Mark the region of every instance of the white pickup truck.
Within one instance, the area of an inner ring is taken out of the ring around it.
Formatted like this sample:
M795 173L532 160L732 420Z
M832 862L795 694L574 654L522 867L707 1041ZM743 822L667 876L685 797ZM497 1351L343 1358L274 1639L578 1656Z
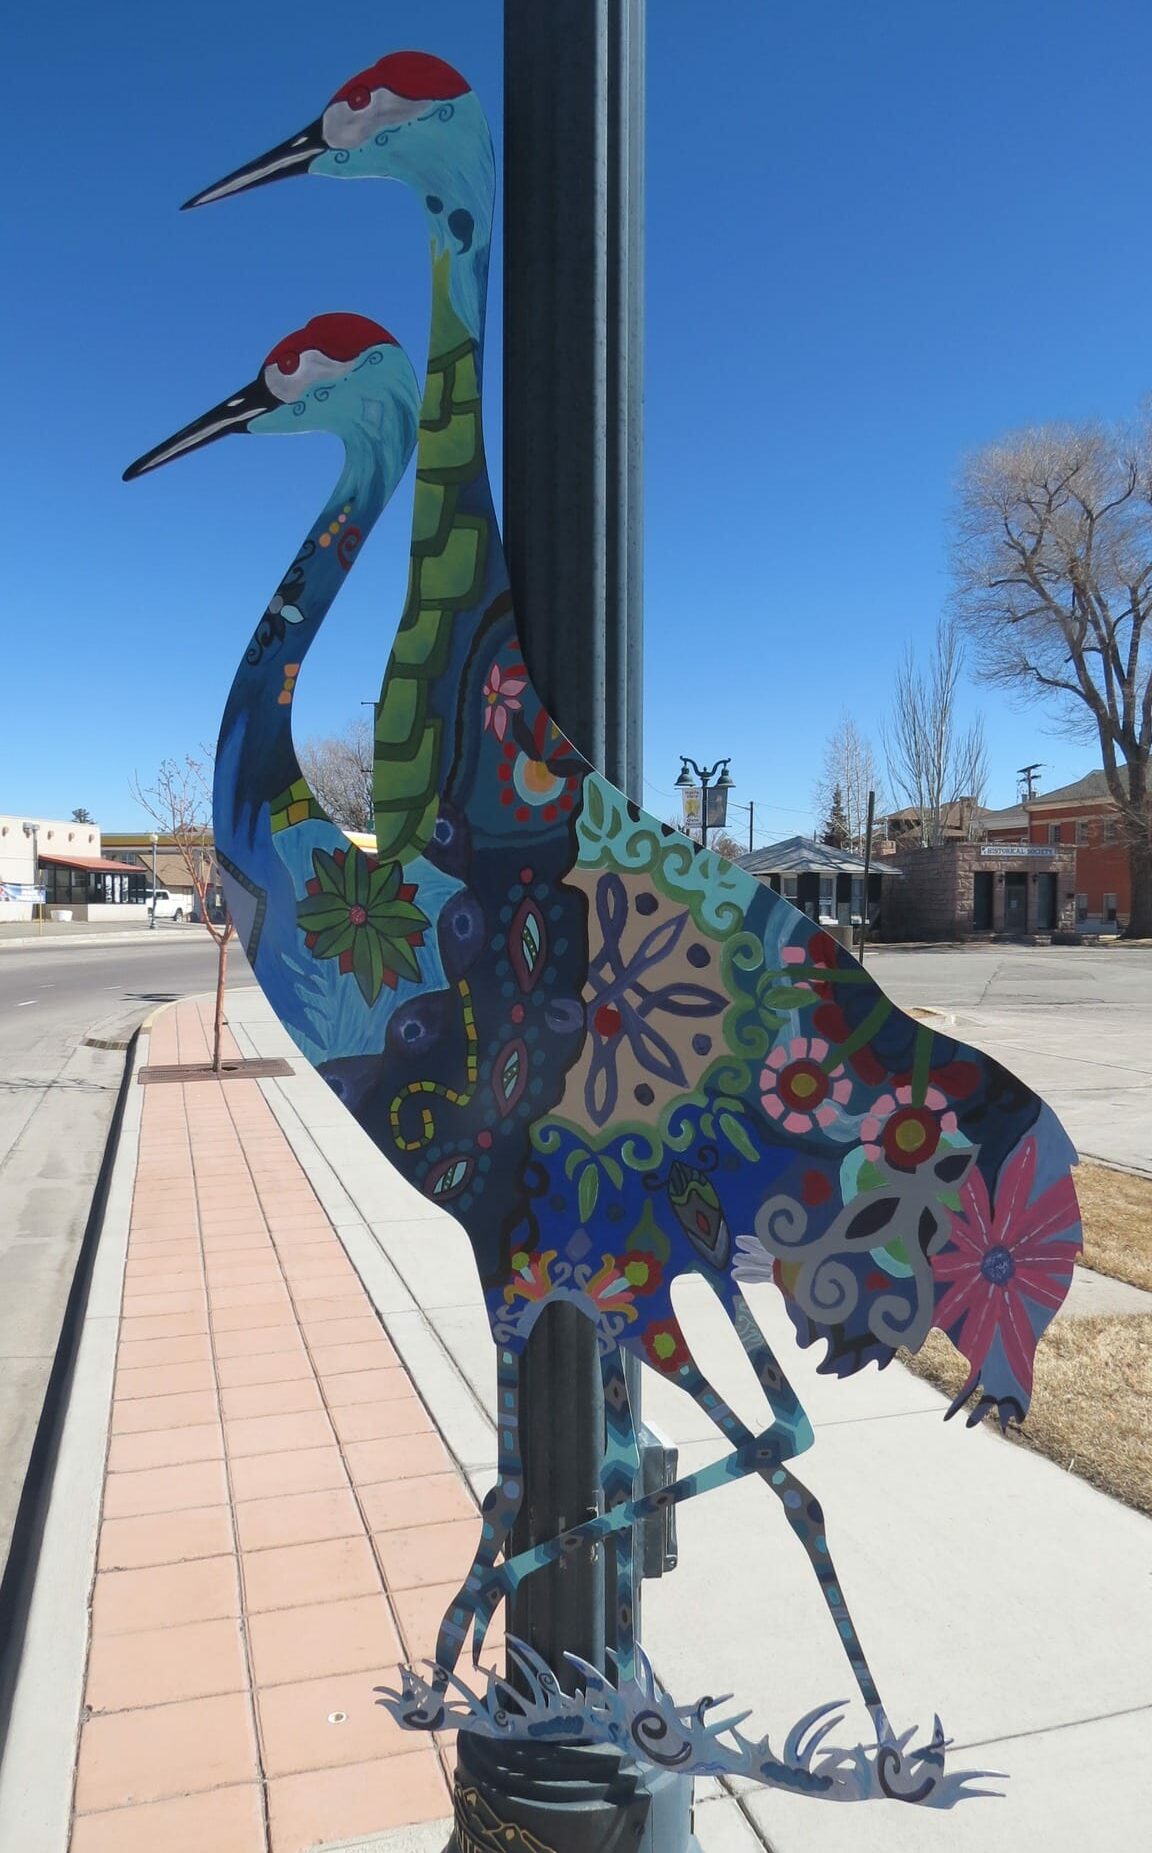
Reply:
M160 889L145 896L149 911L154 911L157 919L169 919L178 923L183 922L187 915L188 907L184 897L170 894L167 890Z

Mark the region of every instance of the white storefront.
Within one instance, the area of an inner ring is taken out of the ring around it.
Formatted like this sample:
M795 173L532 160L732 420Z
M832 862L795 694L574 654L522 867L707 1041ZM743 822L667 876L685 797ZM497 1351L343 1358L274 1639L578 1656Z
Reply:
M41 904L50 918L146 917L147 908L143 897L147 879L143 871L103 856L98 824L0 812L0 920L32 920Z
M100 833L98 825L20 814L0 814L0 919L16 920L33 918L34 904L41 897L42 885L40 856L51 852L98 858L100 854Z

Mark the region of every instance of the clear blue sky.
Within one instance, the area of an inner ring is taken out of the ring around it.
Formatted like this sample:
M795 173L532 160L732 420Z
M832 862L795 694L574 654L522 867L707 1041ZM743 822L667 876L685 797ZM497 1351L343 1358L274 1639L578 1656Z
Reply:
M845 705L867 726L883 713L892 669L907 638L928 637L947 592L947 519L962 454L1022 422L1129 415L1152 383L1146 74L1152 64L1152 12L1139 0L868 0L649 1L647 802L667 813L679 754L731 755L740 798L755 797L764 840L806 828L822 738ZM4 449L6 549L0 808L60 815L83 803L108 830L137 823L127 779L213 737L235 663L339 465L334 443L225 443L132 486L119 482L125 463L250 378L274 341L321 310L358 310L382 320L423 361L427 291L421 214L401 188L290 184L192 215L175 210L186 195L313 118L338 84L391 48L427 48L459 65L487 104L500 137L502 8L492 0L343 0L339 8L198 0L194 9L46 0L8 27ZM404 588L407 498L388 512L311 657L296 705L301 733L337 728L374 695ZM990 730L994 803L1013 800L1015 766L1041 759L1049 787L1088 770L1096 755L1045 730L1043 717L978 692ZM490 357L488 434L498 463L499 355ZM500 328L498 253L492 327Z

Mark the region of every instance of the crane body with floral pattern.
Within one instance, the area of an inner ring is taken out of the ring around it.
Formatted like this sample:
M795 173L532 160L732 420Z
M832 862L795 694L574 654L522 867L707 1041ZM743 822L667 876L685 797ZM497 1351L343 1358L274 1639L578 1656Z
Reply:
M337 870L298 879L288 923L294 970L337 961L325 1028L301 1044L374 1142L415 1187L462 1222L474 1250L497 1354L498 1483L485 1501L475 1562L441 1623L429 1680L410 1672L388 1705L406 1726L546 1734L565 1722L567 1699L522 1649L513 1648L533 1698L498 1681L482 1703L463 1693L454 1670L470 1636L477 1652L494 1611L523 1578L589 1540L611 1540L618 1554L615 1685L586 1668L585 1708L567 1728L660 1759L672 1742L679 1766L726 1771L838 1798L880 1793L942 1806L971 1790L945 1770L939 1727L919 1750L892 1729L843 1595L820 1506L791 1465L813 1440L811 1423L744 1297L748 1281L772 1280L802 1345L824 1344L823 1370L845 1378L942 1329L968 1358L971 1374L952 1408L1017 1421L1028 1410L1036 1345L1067 1291L1080 1241L1070 1142L1046 1103L989 1057L901 1013L846 950L767 886L649 816L588 765L546 711L523 661L483 452L481 376L495 172L485 114L465 79L436 57L399 52L350 79L309 127L188 202L196 206L295 174L400 179L423 203L432 249L432 332L420 421L409 599L384 679L376 730L376 853L347 848ZM632 1531L655 1511L752 1473L768 1485L808 1558L876 1732L872 1750L829 1751L824 1714L801 1721L780 1756L661 1694L633 1637ZM519 1555L508 1544L522 1497L518 1364L540 1310L561 1298L576 1305L597 1329L607 1417L603 1513ZM636 1498L637 1449L624 1376L631 1354L692 1396L731 1448L722 1459L654 1495ZM674 1281L697 1273L719 1299L769 1401L769 1424L752 1432L709 1383L671 1303ZM418 911L423 931L382 935L361 898L377 891Z

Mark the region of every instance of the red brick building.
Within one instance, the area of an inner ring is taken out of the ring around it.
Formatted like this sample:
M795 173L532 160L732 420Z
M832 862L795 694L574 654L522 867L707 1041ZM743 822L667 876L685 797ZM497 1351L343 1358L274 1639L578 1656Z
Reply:
M1107 788L1104 771L1098 770L1073 783L1024 801L1028 819L1028 841L1032 844L1076 849L1076 915L1078 927L1087 931L1114 931L1126 926L1131 904L1130 867L1121 818Z

